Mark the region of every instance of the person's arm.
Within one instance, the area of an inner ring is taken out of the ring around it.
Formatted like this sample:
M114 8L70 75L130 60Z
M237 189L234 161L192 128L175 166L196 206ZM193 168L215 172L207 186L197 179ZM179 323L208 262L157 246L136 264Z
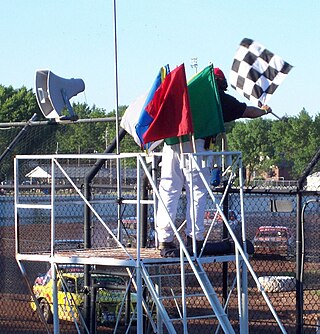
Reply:
M267 114L271 112L272 110L269 106L265 105L260 108L252 106L247 106L242 116L242 118L257 118Z

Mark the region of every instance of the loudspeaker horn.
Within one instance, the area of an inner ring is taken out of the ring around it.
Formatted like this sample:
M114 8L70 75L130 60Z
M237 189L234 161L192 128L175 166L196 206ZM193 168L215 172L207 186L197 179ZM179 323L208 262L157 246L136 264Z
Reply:
M47 118L59 120L77 120L78 116L74 112L69 100L85 89L85 85L83 79L67 79L59 77L49 70L37 70L35 78L35 86L37 102L44 116ZM68 108L69 116L62 115L63 109Z

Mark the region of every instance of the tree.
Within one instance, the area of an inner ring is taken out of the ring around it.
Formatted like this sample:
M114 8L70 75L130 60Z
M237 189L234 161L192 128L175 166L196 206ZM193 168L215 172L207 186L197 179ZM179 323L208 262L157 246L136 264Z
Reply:
M56 139L59 153L83 153L104 152L105 148L105 134L106 122L93 122L91 123L78 123L62 125L62 124L57 128ZM97 108L94 105L91 109L86 103L78 103L73 105L74 112L78 115L80 119L106 118L106 115L103 109Z
M249 169L249 181L255 171L260 172L269 170L271 165L281 165L284 159L293 167L293 177L298 178L319 148L320 134L320 113L313 119L308 114L304 107L297 117L289 117L288 121L256 119L248 121L237 121L226 124L227 135L229 144L229 150L238 150L242 152L243 158L243 165ZM62 153L81 153L104 152L106 148L114 139L116 135L115 110L111 111L106 115L105 110L94 106L90 108L86 103L73 104L74 111L80 119L113 117L112 122L101 122L65 124L53 124L41 128L30 135L28 143L20 143L17 152L30 154L42 152L49 153L57 152ZM19 122L28 121L35 112L40 120L44 118L38 106L35 95L31 90L24 87L15 90L12 86L6 87L0 85L0 122ZM126 136L120 144L120 152L142 152L131 136ZM10 144L11 138L1 135L0 140L1 152ZM124 113L127 106L119 106L119 119Z
M42 114L39 108L34 94L30 88L29 90L24 86L16 90L12 86L6 87L0 84L0 122L20 122L29 120L35 112L38 116L38 118L42 118Z
M253 175L254 171L260 171L270 165L269 160L273 150L268 137L271 126L271 121L265 120L260 118L249 121L240 121L236 123L231 132L227 135L229 147L229 150L239 151L243 152L243 163L244 167L248 168L249 174L248 181L249 183Z
M297 117L288 117L287 121L281 120L263 120L262 118L246 121L237 121L229 134L228 132L229 149L234 150L238 150L242 152L244 166L248 168L249 172L249 182L254 171L261 172L268 172L271 165L281 166L285 163L288 166L292 166L292 175L295 179L299 177L319 148L320 134L320 115L317 115L314 120L310 117L304 108Z
M306 167L318 149L319 145L319 115L315 117L315 122L308 114L304 107L297 117L290 117L286 122L282 121L275 121L273 124L271 133L272 141L274 148L274 164L280 164L283 157L292 165L292 175L294 178L298 178Z
M130 135L126 135L124 139L120 144L120 151L123 152L141 152L141 148L138 146ZM106 139L109 144L113 141L116 136L116 131L115 122L113 123L107 123L106 129L106 133L107 137ZM124 106L119 106L119 116L120 120L127 108L127 106L123 105ZM115 109L107 114L107 117L115 117Z

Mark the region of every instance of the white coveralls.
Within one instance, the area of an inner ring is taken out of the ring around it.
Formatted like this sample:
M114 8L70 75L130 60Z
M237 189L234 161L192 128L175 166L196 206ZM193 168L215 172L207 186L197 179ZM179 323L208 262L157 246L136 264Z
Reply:
M166 210L159 200L157 215L157 230L159 242L172 242L174 238L174 234L170 225L170 221L167 214L166 208L173 222L175 221L179 199L182 191L183 186L185 186L187 199L186 220L186 227L185 231L186 235L192 237L192 204L190 200L190 180L191 174L188 162L185 163L185 168L181 169L180 162L181 158L180 151L180 144L170 145L165 144L163 150L162 162L161 179L159 187L159 193L165 205ZM206 205L207 190L199 174L193 166L193 192L195 220L195 234L196 240L200 241L204 239L204 217ZM204 146L204 139L198 139L195 141L196 147L196 152L200 153L205 151ZM189 141L182 144L183 153L192 153L192 143ZM200 163L199 166L206 180L209 180L210 174L210 166L202 167Z

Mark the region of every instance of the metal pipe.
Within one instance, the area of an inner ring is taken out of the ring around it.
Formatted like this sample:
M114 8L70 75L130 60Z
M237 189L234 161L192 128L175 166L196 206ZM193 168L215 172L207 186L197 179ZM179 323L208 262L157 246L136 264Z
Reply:
M302 190L303 186L304 183L306 179L310 174L313 169L320 160L320 147L306 168L302 174L298 181L298 191Z
M141 208L140 213L140 219L137 220L141 222L141 243L140 247L145 248L146 246L147 241L148 221L148 204L146 204L140 203ZM148 179L145 174L142 181L141 194L142 200L146 200L148 197ZM139 245L136 246L139 247Z
M304 183L311 172L320 159L320 148L302 174L298 181L297 194L297 209L296 232L296 334L303 334L303 300L304 296L303 287L302 275L301 274L303 269L302 264L303 259L302 244L303 242L302 237L303 233L302 228L302 192Z
M115 78L115 104L116 124L116 138L118 139L119 136L119 118L118 97L118 57L117 52L118 54L117 45L117 23L116 4L116 0L114 0L113 3L113 20L114 26L113 24L114 32L114 66L115 74L114 72ZM117 140L116 147L117 145L117 147L116 151L118 155L120 153L119 140Z
M27 128L29 127L36 118L37 116L36 112L25 125L20 131L10 144L2 154L0 157L0 164L5 157L14 147L19 141L26 133Z
M225 305L227 301L228 295L228 262L223 262L223 284L222 291L223 305ZM226 190L226 195L223 202L223 212L225 216L228 220L229 214L229 199L228 190ZM225 224L223 224L223 239L227 238L228 236L228 232L227 228ZM224 181L224 189L226 189L227 185L227 181Z
M305 209L309 203L314 202L318 202L320 201L311 199L304 204L302 208L301 207L302 201L302 197L299 191L297 197L297 244L296 267L296 334L303 334L304 321L303 320L303 304L304 306L303 300L304 296L303 285L304 263L305 250L304 243L305 242L304 237L304 215Z
M301 266L302 262L302 240L301 217L302 197L301 192L298 191L297 196L297 208L296 231L296 334L303 334L303 287L302 283L300 279Z
M96 302L97 288L93 282L91 292L91 317L92 321L91 322L90 333L92 334L96 334L96 321L97 317L96 312ZM92 320L95 319L95 321Z
M90 265L84 265L84 286L88 288L89 293L85 295L84 300L84 317L87 328L91 328L90 319L93 321L90 316L91 313L90 308L90 286L91 282L90 275ZM107 159L98 159L84 179L84 194L85 198L89 201L91 200L91 183L96 174L97 174ZM90 209L86 204L84 207L84 248L91 248L91 218ZM121 129L119 133L119 138L114 138L110 145L106 149L104 153L109 153L113 152L116 147L117 140L121 141L127 133L124 129Z
M116 121L116 117L106 117L104 118L98 118L80 119L76 120L78 121L73 121L72 124L87 123L115 122ZM32 126L56 125L60 123L55 120L56 119L53 119L44 121L39 121L33 120L32 122ZM10 128L19 127L27 125L27 122L4 122L6 123L1 123L1 128ZM121 117L119 117L119 120L121 120ZM66 122L62 123L66 125Z
M141 209L140 213L141 213L140 221L142 222L141 231L141 248L145 248L147 243L148 231L148 224L152 224L151 223L148 219L148 204L141 204ZM146 172L143 177L141 195L143 200L149 199L148 198L148 191L149 183L147 175L146 176ZM161 157L156 157L155 165L156 164L157 165L161 162ZM148 168L148 173L151 174L153 166L152 163ZM152 227L150 226L149 226L150 229Z

